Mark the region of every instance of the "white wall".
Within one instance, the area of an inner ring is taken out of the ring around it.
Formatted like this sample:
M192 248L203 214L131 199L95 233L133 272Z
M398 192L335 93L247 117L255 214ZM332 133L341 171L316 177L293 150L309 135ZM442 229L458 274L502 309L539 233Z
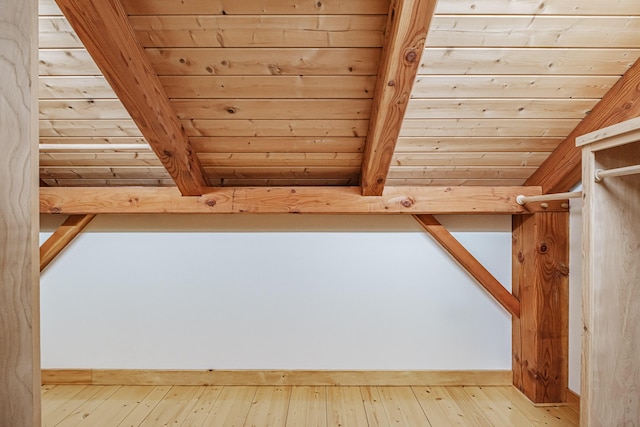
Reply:
M569 261L570 265L569 284L569 389L580 395L581 356L583 323L582 323L582 235L582 199L570 199L570 257ZM573 191L581 191L581 185L579 187Z
M220 369L511 369L511 317L448 257L410 216L241 216L164 216L99 216L42 275L42 363L44 368ZM511 281L511 218L507 216L441 216L441 220L468 249L508 288ZM64 218L43 215L42 230L53 230Z

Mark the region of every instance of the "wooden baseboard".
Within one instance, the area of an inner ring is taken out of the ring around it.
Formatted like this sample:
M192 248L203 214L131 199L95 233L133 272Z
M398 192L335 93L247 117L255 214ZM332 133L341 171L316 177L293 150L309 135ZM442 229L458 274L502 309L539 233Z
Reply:
M578 413L580 413L580 396L571 390L567 388L567 406Z
M503 386L512 384L512 371L360 371L328 371L288 370L284 371L274 370L215 370L95 370L44 369L42 373L42 385L63 384L106 385L249 385L275 386L279 385L306 386L474 386Z

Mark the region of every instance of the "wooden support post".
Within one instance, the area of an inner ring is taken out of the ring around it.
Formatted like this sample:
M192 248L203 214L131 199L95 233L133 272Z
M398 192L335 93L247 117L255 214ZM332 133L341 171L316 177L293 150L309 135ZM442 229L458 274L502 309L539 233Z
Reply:
M38 116L37 93L38 36L37 29L38 2L34 0L3 0L0 4L0 118L0 260L0 426L24 427L40 425L40 389L38 259L38 173L37 120Z
M40 271L42 272L68 245L93 219L96 216L91 214L89 215L70 215L65 221L43 244L40 248Z
M513 375L514 385L526 395L532 402L538 404L561 403L566 402L566 392L568 384L568 301L569 215L564 212L549 212L530 215L513 216L513 293L520 301L520 318L513 318Z

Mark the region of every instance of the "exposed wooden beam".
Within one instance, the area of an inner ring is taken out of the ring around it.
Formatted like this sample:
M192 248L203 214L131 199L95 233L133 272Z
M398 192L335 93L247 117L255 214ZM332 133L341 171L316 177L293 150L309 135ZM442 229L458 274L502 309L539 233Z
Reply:
M362 194L366 196L380 196L383 191L402 123L419 66L428 30L437 0L392 0L390 8L386 37L379 68L372 108L368 135L363 159L361 179Z
M576 148L575 141L577 137L614 124L640 116L640 58L602 98L591 111L559 145L526 182L525 185L543 186L543 193L552 193L570 191L581 179L581 149Z
M95 215L90 214L86 215L70 215L61 226L44 242L40 248L40 271L42 272L58 254L62 252L67 246L93 219Z
M35 203L38 192L38 160L37 155L38 123L38 85L37 81L38 51L38 2L34 0L1 0L0 7L0 144L2 151L0 158L0 426L39 426L41 422L39 276L37 267L38 227L38 209Z
M520 315L520 302L455 238L436 218L431 215L414 215L414 217L423 228L482 286L485 290L513 316L517 319Z
M512 283L513 293L520 301L521 317L512 319L512 336L514 385L526 395L532 402L539 404L562 403L566 401L566 392L568 385L568 302L569 214L560 212L513 216L513 234Z
M265 187L209 188L201 197L182 197L175 188L110 187L96 188L49 187L40 189L40 212L70 214L130 213L308 213L329 214L336 213L389 214L398 213L417 214L421 213L450 214L520 214L528 212L514 201L518 194L536 195L541 193L540 187L388 187L382 196L365 197L361 195L359 187Z
M192 149L182 126L157 75L131 27L126 14L119 0L55 0L100 69L154 151L173 179L183 195L200 195L207 184L205 176L199 161Z

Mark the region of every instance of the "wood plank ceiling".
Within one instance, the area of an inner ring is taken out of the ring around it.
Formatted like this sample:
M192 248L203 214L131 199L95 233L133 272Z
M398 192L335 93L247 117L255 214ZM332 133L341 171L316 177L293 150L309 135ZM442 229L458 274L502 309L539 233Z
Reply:
M389 0L327 0L321 1L121 0L128 19L163 87L211 186L359 186L380 59L388 22ZM554 149L569 134L640 55L640 7L635 0L439 0L437 5L386 181L387 186L458 185L508 186L524 184ZM173 180L107 82L53 0L40 0L40 142L41 180L49 186L176 186Z

